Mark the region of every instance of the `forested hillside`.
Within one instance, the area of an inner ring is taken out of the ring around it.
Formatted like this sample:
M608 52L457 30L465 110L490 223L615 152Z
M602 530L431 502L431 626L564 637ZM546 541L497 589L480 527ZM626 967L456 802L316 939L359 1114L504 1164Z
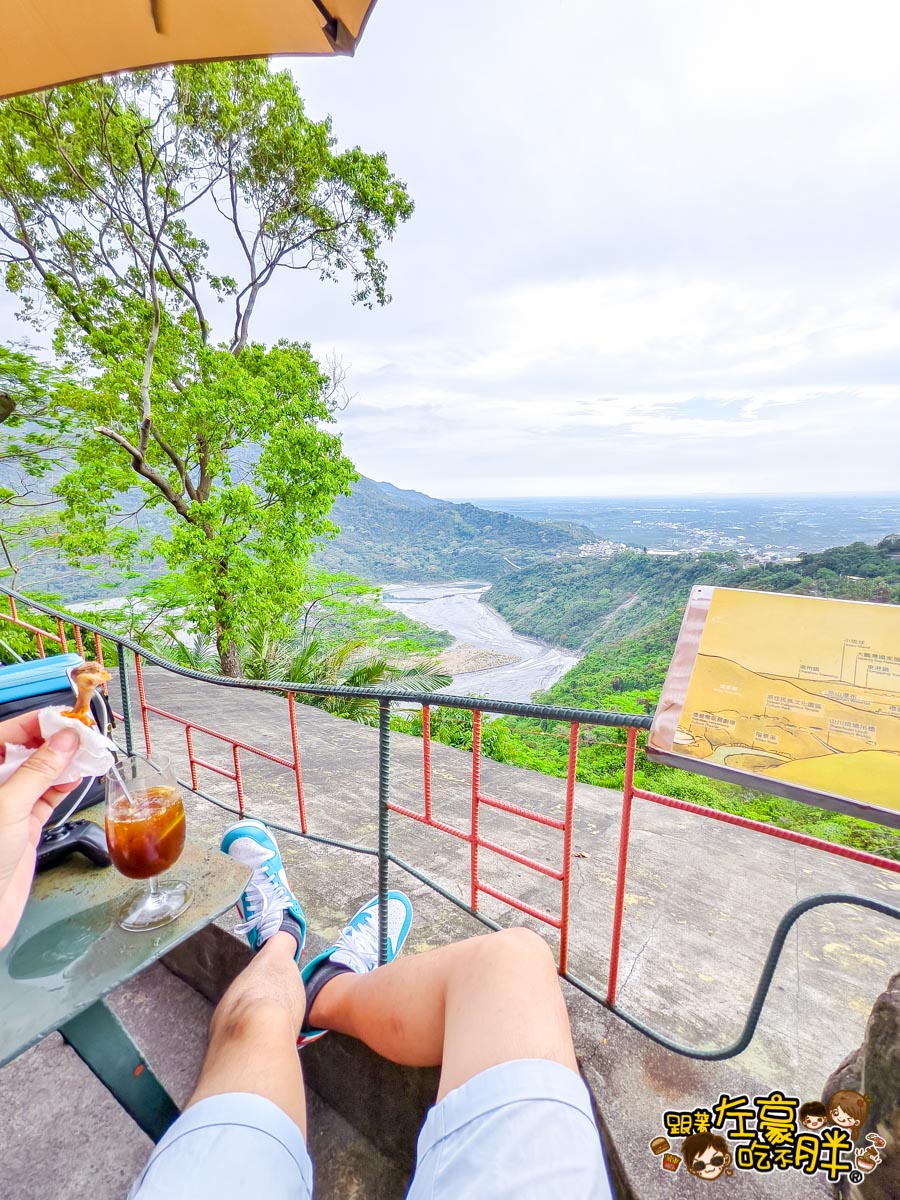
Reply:
M895 538L886 538L876 547L861 542L802 556L795 562L743 566L738 555L709 553L658 557L637 552L625 552L605 559L588 558L540 564L508 576L493 585L486 599L519 631L572 647L592 649L646 629L684 607L692 586L701 583L768 591L900 603L900 549Z
M521 567L548 561L560 555L570 555L596 535L574 523L538 522L465 504L452 503L362 476L353 486L352 496L337 498L330 517L341 530L335 539L322 540L313 561L314 567L347 572L377 583L405 580L424 581L479 580L494 581ZM125 595L139 584L164 573L161 559L143 563L139 575L122 577L114 562L84 559L84 570L67 563L56 548L53 526L55 506L49 493L57 478L50 471L44 493L32 497L46 527L31 532L47 534L43 548L27 547L21 539L7 537L18 565L17 586L27 591L64 596L69 603L96 598L99 594ZM119 497L123 512L140 511L131 524L148 546L153 536L168 535L169 522L162 512L140 507L140 497L129 493ZM15 491L22 483L0 464L0 486ZM244 447L239 458L245 471L255 460L255 452Z
M536 698L556 705L652 713L664 682L691 586L700 583L842 598L900 603L900 537L893 535L874 547L862 542L802 556L797 562L743 566L733 555L655 557L631 552L609 558L561 561L515 573L494 585L487 598L519 630L586 650L580 662L545 693ZM900 841L895 833L872 823L648 762L640 755L636 776L639 786L900 859ZM566 770L566 739L549 735L539 721L507 718L492 731L492 746L486 754L563 777ZM595 730L584 738L579 760L579 780L619 788L622 782L623 736L618 730Z
M341 531L337 538L323 543L317 559L329 569L346 571L378 582L471 579L493 581L521 567L571 553L580 545L595 538L587 529L575 524L535 522L465 504L447 502L361 477L354 485L351 497L339 497L330 515Z
M519 571L497 582L487 594L487 601L520 632L574 648L581 648L642 628L682 604L695 583L717 582L724 572L735 572L740 561L737 555L712 553L658 557L638 552L623 552L608 558L565 559Z

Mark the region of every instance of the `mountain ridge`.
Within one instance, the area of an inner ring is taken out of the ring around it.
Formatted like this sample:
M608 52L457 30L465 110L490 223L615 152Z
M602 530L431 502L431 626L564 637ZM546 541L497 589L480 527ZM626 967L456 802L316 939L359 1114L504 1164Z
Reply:
M537 522L506 513L480 508L470 503L446 501L360 476L349 497L338 497L330 515L342 531L336 538L321 541L316 560L330 569L348 571L378 583L403 581L446 582L462 579L494 581L522 567L576 553L581 545L596 539L586 527L568 522Z
M468 578L492 582L516 569L577 552L579 546L595 539L586 527L566 522L536 522L506 513L482 509L472 504L448 501L361 475L353 486L351 496L338 496L330 515L341 531L334 539L320 539L311 567L347 572L377 584L409 580L447 582ZM28 558L17 577L17 586L23 590L65 595L70 602L128 593L128 587L101 584L98 570L71 567L52 550L42 550ZM160 510L144 511L136 523L147 535L164 533L170 523ZM143 564L140 581L154 578L162 572L162 563ZM43 486L48 493L53 481L49 477ZM135 492L135 507L141 499Z

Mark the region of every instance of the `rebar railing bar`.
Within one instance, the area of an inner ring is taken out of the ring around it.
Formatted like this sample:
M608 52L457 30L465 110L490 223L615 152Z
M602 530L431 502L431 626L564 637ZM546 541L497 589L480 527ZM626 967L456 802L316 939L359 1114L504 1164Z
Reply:
M562 832L565 827L564 821L558 818L550 817L483 793L479 793L479 803L486 806Z
M303 787L296 710L297 705L295 698L292 694L288 694L289 724L294 765L293 767L296 787L301 830L306 833L308 826Z
M717 821L818 850L868 865L900 873L900 861L892 861L865 851L831 842L806 834L776 826L735 814L633 787L633 796L662 806L703 816Z
M423 764L424 810L425 821L430 823L432 819L432 788L431 753L430 706L423 703L422 710Z
M561 900L561 916L559 958L558 963L560 972L565 973L568 968L569 921L573 840L575 789L577 771L579 727L574 721L570 726L564 822L563 868Z
M615 1005L607 1003L593 987L574 975L566 973L562 977L590 997L609 1008L614 1014L660 1046L686 1057L707 1061L719 1061L731 1058L743 1052L749 1045L755 1032L787 935L794 923L807 911L828 904L847 904L868 909L900 920L900 909L867 898L835 893L812 896L796 903L784 914L774 934L742 1032L734 1043L722 1049L699 1049L683 1045L647 1025L643 1021Z
M146 698L143 676L142 657L140 653L134 652L134 658L136 677L146 750L147 754L151 754L151 739L148 715L148 706Z
M563 878L563 871L515 851L510 850L502 845L484 837L479 834L476 840L478 848L490 851L509 860L552 879L557 882L561 882ZM479 882L479 889L484 890L482 886Z
M633 779L636 744L636 733L629 730L626 754L626 763L623 788L623 801L620 819L620 833L614 906L607 997L607 1003L612 1006L615 1002L623 918L626 873L629 844L632 801L634 793Z
M130 687L128 676L127 651L120 643L117 648L118 669L126 749L127 755L134 754Z
M59 642L60 640L58 636L22 620L14 609L10 614L0 613L0 620L13 624L17 627L33 634L38 638L50 638L52 641ZM23 601L27 598L22 597Z
M472 746L471 805L470 822L470 902L473 910L477 910L479 893L478 871L480 786L481 752L481 711L477 708L473 711Z
M448 834L467 843L471 840L470 833L456 828L433 817L429 819L423 814L391 801L388 808L391 812L418 822L434 830Z
M378 916L379 938L379 965L385 965L388 957L388 916L387 907L390 815L389 808L390 794L389 779L390 757L390 701L381 700L379 704L378 811Z
M519 900L505 892L482 883L479 887L479 891L501 902L518 911L523 912L537 920L558 930L560 926L560 920L543 910Z

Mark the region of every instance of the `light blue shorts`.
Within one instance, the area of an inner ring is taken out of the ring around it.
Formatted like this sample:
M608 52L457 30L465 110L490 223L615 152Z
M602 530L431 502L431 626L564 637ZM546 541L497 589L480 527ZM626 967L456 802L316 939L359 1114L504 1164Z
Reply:
M612 1200L607 1171L587 1089L579 1077L561 1065L543 1060L520 1060L495 1066L463 1084L430 1110L418 1139L416 1171L407 1200ZM131 1191L132 1200L312 1200L313 1169L302 1135L293 1121L273 1103L254 1094L232 1093L204 1099L180 1116L161 1140Z

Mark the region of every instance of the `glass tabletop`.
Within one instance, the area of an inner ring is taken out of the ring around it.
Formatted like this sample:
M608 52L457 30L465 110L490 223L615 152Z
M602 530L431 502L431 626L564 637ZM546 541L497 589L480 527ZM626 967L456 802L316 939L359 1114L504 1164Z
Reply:
M11 942L0 954L0 1067L220 916L239 899L251 870L215 849L191 839L190 829L183 854L169 874L190 884L194 898L189 908L171 924L149 932L126 932L117 925L117 915L126 898L144 885L121 876L113 867L97 869L76 852L67 861L37 876L21 922ZM78 814L102 825L102 806Z

